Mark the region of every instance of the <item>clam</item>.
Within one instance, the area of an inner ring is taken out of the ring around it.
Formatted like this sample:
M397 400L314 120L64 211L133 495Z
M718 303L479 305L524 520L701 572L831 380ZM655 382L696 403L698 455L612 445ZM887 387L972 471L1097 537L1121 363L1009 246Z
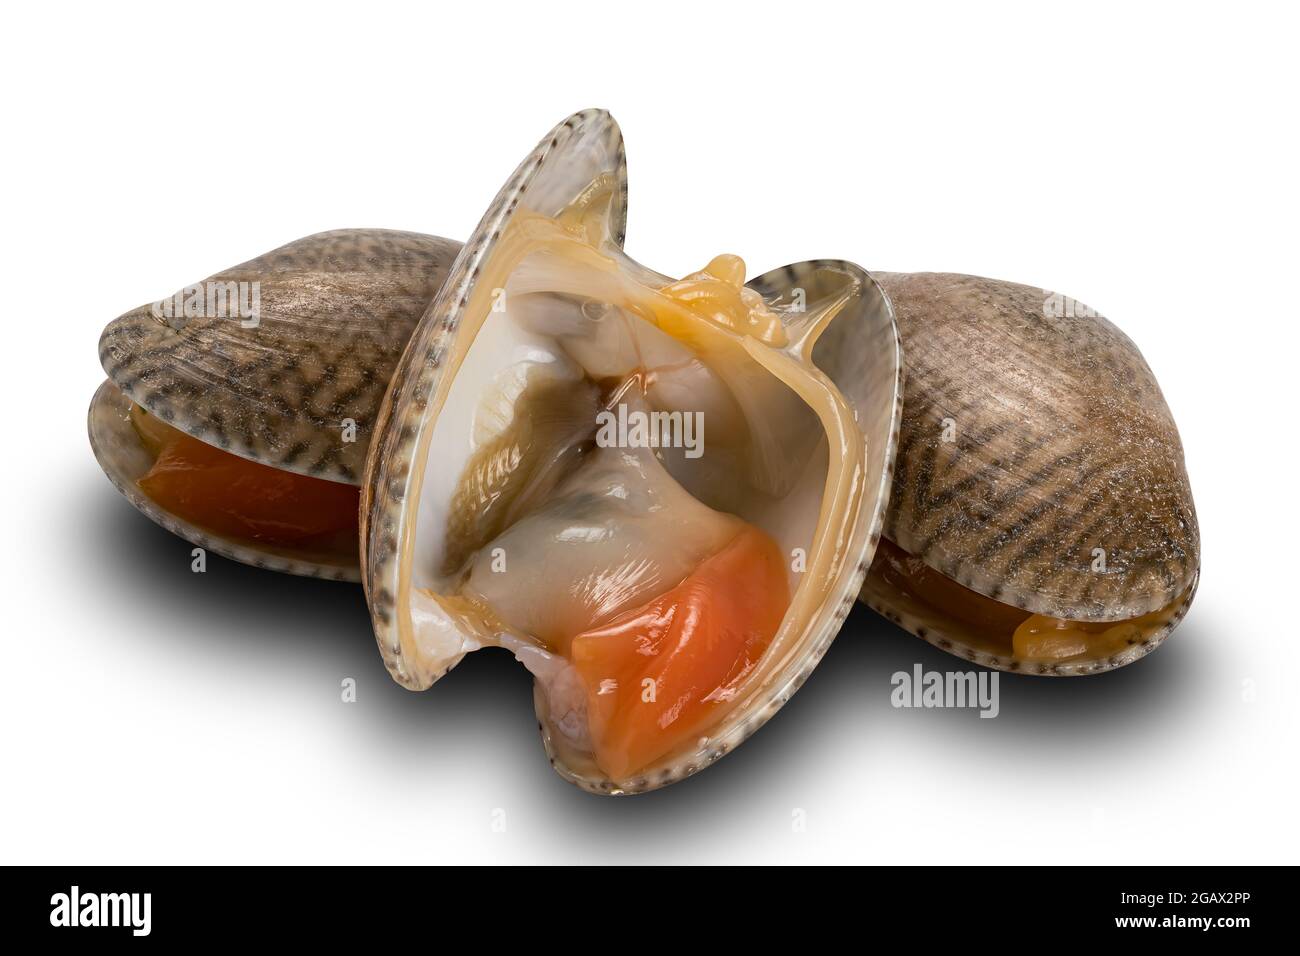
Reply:
M357 580L358 486L375 415L400 353L459 249L459 243L431 236L387 230L339 230L303 238L181 290L175 297L132 310L109 324L100 339L100 358L108 377L92 399L88 424L92 447L103 470L137 509L181 537L238 561L299 574Z
M1076 301L1033 287L964 275L873 273L891 299L903 340L906 372L902 429L884 537L861 595L867 605L921 638L981 665L1036 674L1075 675L1104 671L1135 661L1159 645L1186 614L1199 578L1199 531L1178 432L1155 378L1133 342L1106 319Z
M380 651L394 679L412 690L427 689L472 651L489 646L509 650L534 675L536 713L551 763L564 778L595 793L618 794L654 789L698 771L738 745L789 699L819 661L858 594L883 521L901 389L899 346L889 303L869 274L845 261L802 262L743 285L744 265L736 256L719 255L700 271L676 281L634 262L623 253L626 182L621 134L608 113L588 110L561 123L528 156L496 198L415 332L384 401L367 462L362 501L362 576Z

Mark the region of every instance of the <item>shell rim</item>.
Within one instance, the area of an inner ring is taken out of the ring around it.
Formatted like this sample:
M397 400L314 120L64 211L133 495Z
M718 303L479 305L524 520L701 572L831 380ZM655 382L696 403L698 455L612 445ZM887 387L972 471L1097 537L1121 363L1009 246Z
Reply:
M190 543L239 563L266 570L319 579L355 583L360 581L360 566L328 563L261 550L247 543L224 537L195 525L160 506L141 491L134 481L121 474L108 453L106 440L96 419L97 413L111 413L116 395L129 402L133 401L110 379L105 379L93 395L87 414L87 432L92 451L102 471L122 496L137 510L163 529Z
M943 629L943 624L923 623L918 616L897 609L864 590L860 601L873 611L908 633L953 656L994 670L1031 676L1066 677L1086 676L1115 670L1145 657L1162 645L1186 616L1194 600L1199 585L1201 572L1198 566L1190 583L1178 599L1180 603L1168 621L1145 640L1104 658L1058 663L1020 661L1011 656L991 653L972 646Z

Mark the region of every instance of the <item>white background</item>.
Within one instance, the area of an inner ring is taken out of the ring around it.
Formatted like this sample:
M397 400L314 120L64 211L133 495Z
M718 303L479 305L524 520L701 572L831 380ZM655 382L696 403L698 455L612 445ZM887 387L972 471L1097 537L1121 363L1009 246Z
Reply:
M363 4L5 5L3 16L3 407L4 603L0 673L0 862L499 861L1295 862L1300 630L1295 614L1297 23L1283 5L1042 5L782 4L468 3L394 7L371 0ZM101 326L121 312L304 234L351 225L402 228L464 238L514 166L553 123L586 106L609 107L623 127L630 158L630 253L659 270L682 275L724 250L743 254L754 273L797 259L843 256L875 269L962 271L1054 288L1099 308L1140 344L1180 425L1203 534L1204 581L1187 621L1155 655L1117 673L1065 681L1002 676L1000 718L889 707L891 673L955 662L859 608L817 673L784 711L735 754L684 784L626 801L588 797L551 773L536 737L528 676L503 652L480 653L426 694L402 691L380 666L359 589L256 572L212 556L205 576L189 572L189 547L136 514L101 475L85 440L84 411L102 376L95 349ZM340 703L340 680L357 679L359 702Z

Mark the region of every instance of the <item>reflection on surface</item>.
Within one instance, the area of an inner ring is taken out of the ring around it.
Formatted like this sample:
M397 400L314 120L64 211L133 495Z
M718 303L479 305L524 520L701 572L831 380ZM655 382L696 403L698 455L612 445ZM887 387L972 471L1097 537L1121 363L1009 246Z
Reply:
M826 774L817 787L829 786L841 761L868 765L900 721L924 721L945 753L958 738L967 752L1004 762L1011 755L1045 761L1044 773L1071 759L1070 751L1111 747L1118 759L1135 759L1124 749L1165 737L1175 740L1206 699L1211 622L1193 612L1165 646L1147 658L1113 672L1079 679L1000 675L1001 711L997 720L979 720L974 710L897 711L890 707L890 675L919 663L927 670L968 670L972 665L929 646L859 605L804 689L745 746L723 759L711 771L669 788L627 799L604 800L575 789L551 772L536 741L530 677L503 651L472 654L430 693L408 693L389 678L379 658L360 586L269 573L209 554L206 575L189 570L191 545L152 525L99 477L77 489L61 530L67 540L82 541L80 576L106 580L100 588L136 605L143 649L123 648L124 655L180 641L219 640L223 651L253 667L281 666L290 681L298 654L326 655L340 674L356 676L364 694L359 733L339 742L341 760L359 739L383 757L382 767L447 757L439 734L472 734L483 750L470 765L458 761L441 768L454 781L509 777L519 789L511 798L536 810L560 836L579 827L615 842L643 839L662 826L680 839L715 826L738 806L753 806L756 793L783 792L792 774ZM683 818L683 809L703 812L696 820ZM882 780L897 773L881 765ZM266 655L268 645L289 653ZM409 776L393 784L411 786Z

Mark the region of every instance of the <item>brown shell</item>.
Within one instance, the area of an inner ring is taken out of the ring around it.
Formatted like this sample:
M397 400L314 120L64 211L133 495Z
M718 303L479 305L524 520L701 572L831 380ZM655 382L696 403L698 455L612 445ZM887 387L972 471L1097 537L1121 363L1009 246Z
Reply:
M237 317L174 319L155 318L152 304L136 308L110 323L100 339L100 359L109 378L126 396L192 436L243 457L289 471L355 484L359 484L376 414L394 368L415 325L443 281L461 245L451 240L401 231L370 229L325 232L303 238L199 282L259 282L260 289L259 325L246 329ZM356 441L342 441L343 420L356 422Z
M965 275L873 273L892 301L902 337L906 371L902 433L885 536L966 588L1035 613L1089 621L1123 620L1166 607L1191 590L1199 572L1199 531L1178 433L1155 378L1133 342L1111 323L1076 302L1035 287ZM1105 571L1094 570L1094 548L1105 551Z

